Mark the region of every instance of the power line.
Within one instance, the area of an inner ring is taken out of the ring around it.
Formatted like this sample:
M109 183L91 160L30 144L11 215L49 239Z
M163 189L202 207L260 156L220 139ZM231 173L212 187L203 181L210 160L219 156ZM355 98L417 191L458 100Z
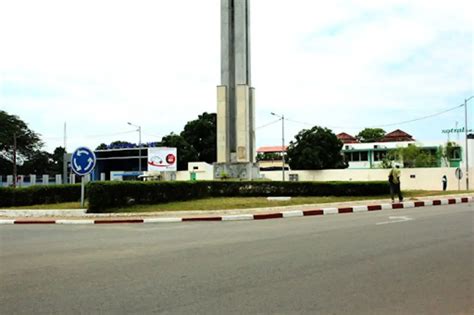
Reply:
M266 124L260 126L255 128L256 130L259 129L267 127L276 123L280 121L281 120L279 117L279 119Z
M438 112L428 115L408 120L390 123L367 126L332 126L328 125L327 127L331 128L340 129L356 129L367 128L386 127L399 125L427 119L435 117L454 110L464 106L464 103L459 105L451 108ZM285 118L287 121L310 126L314 126L315 124L299 121L291 119Z
M100 134L93 135L77 136L68 137L68 139L91 138L96 138L109 137L127 134L133 133L137 132L134 130L135 131L118 132L116 133ZM56 141L63 140L63 138L61 137L44 137L45 140Z
M456 106L446 110L429 115L413 119L399 122L398 123L382 124L384 125L371 126L372 128L375 127L384 127L396 125L404 124L422 120L438 116L440 115L464 106L464 104L463 104Z

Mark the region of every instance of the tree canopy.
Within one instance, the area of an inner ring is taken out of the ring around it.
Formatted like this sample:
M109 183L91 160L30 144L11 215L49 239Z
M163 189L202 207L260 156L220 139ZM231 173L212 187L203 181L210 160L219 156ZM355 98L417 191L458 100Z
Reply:
M410 146L395 149L388 152L386 159L383 161L382 166L386 168L391 167L393 161L397 162L402 163L405 168L430 167L437 167L439 159L439 149L434 153L423 149L416 145L408 145Z
M27 124L17 116L8 114L7 112L0 110L0 151L3 151L7 156L13 156L14 136L15 134L16 138L17 154L26 157L31 157L35 151L40 149L43 145L38 134L28 128Z
M217 145L216 139L217 127L217 117L216 113L210 113L204 112L203 114L199 115L197 119L188 122L181 133L181 135L186 141L190 145L196 150L198 156L196 160L210 163L217 162L217 153L216 149Z
M291 168L297 170L310 170L346 168L347 164L344 160L341 151L343 144L330 129L315 126L309 130L305 129L301 131L295 136L295 140L290 142L287 153L288 158L288 162Z
M386 134L385 130L384 130L380 128L365 128L356 135L356 139L357 139L361 142L365 143L372 142L377 142L381 140L384 136Z

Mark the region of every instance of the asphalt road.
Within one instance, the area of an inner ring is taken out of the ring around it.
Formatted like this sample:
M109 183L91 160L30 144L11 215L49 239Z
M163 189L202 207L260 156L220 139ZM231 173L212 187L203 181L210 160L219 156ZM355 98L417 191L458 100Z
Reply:
M474 308L474 205L457 205L326 216L240 222L203 222L195 223L81 226L18 226L0 226L0 314L129 314L158 313L181 314L398 314L474 314Z

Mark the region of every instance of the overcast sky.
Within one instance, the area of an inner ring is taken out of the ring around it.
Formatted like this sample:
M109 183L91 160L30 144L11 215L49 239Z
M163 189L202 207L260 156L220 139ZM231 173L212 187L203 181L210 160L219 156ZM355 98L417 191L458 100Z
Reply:
M143 126L143 142L157 141L171 132L179 133L187 121L194 119L203 112L216 112L216 86L220 84L220 0L126 1L0 0L0 108L25 120L33 130L41 134L48 151L63 143L63 124L67 122L68 145L69 152L81 145L95 147L102 142L109 143L115 140L138 141L138 135L127 121ZM276 120L269 112L284 114L288 119L285 130L287 143L302 129L317 125L329 127L336 133L343 131L355 135L365 126L381 126L388 132L400 127L421 141L446 140L440 130L464 125L464 109L460 108L434 118L403 124L399 122L429 115L460 105L473 93L473 20L474 4L471 0L329 1L307 0L251 0L251 28L252 84L256 89L256 126L263 126ZM257 146L281 144L281 125L276 123L257 129ZM472 127L474 100L471 100L468 118Z

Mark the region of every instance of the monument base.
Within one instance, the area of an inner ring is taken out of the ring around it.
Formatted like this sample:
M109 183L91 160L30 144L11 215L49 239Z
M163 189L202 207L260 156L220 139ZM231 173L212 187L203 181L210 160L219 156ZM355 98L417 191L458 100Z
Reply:
M235 163L213 163L214 169L214 179L231 179L250 180L259 179L260 177L259 168L258 163L240 163L235 162Z

